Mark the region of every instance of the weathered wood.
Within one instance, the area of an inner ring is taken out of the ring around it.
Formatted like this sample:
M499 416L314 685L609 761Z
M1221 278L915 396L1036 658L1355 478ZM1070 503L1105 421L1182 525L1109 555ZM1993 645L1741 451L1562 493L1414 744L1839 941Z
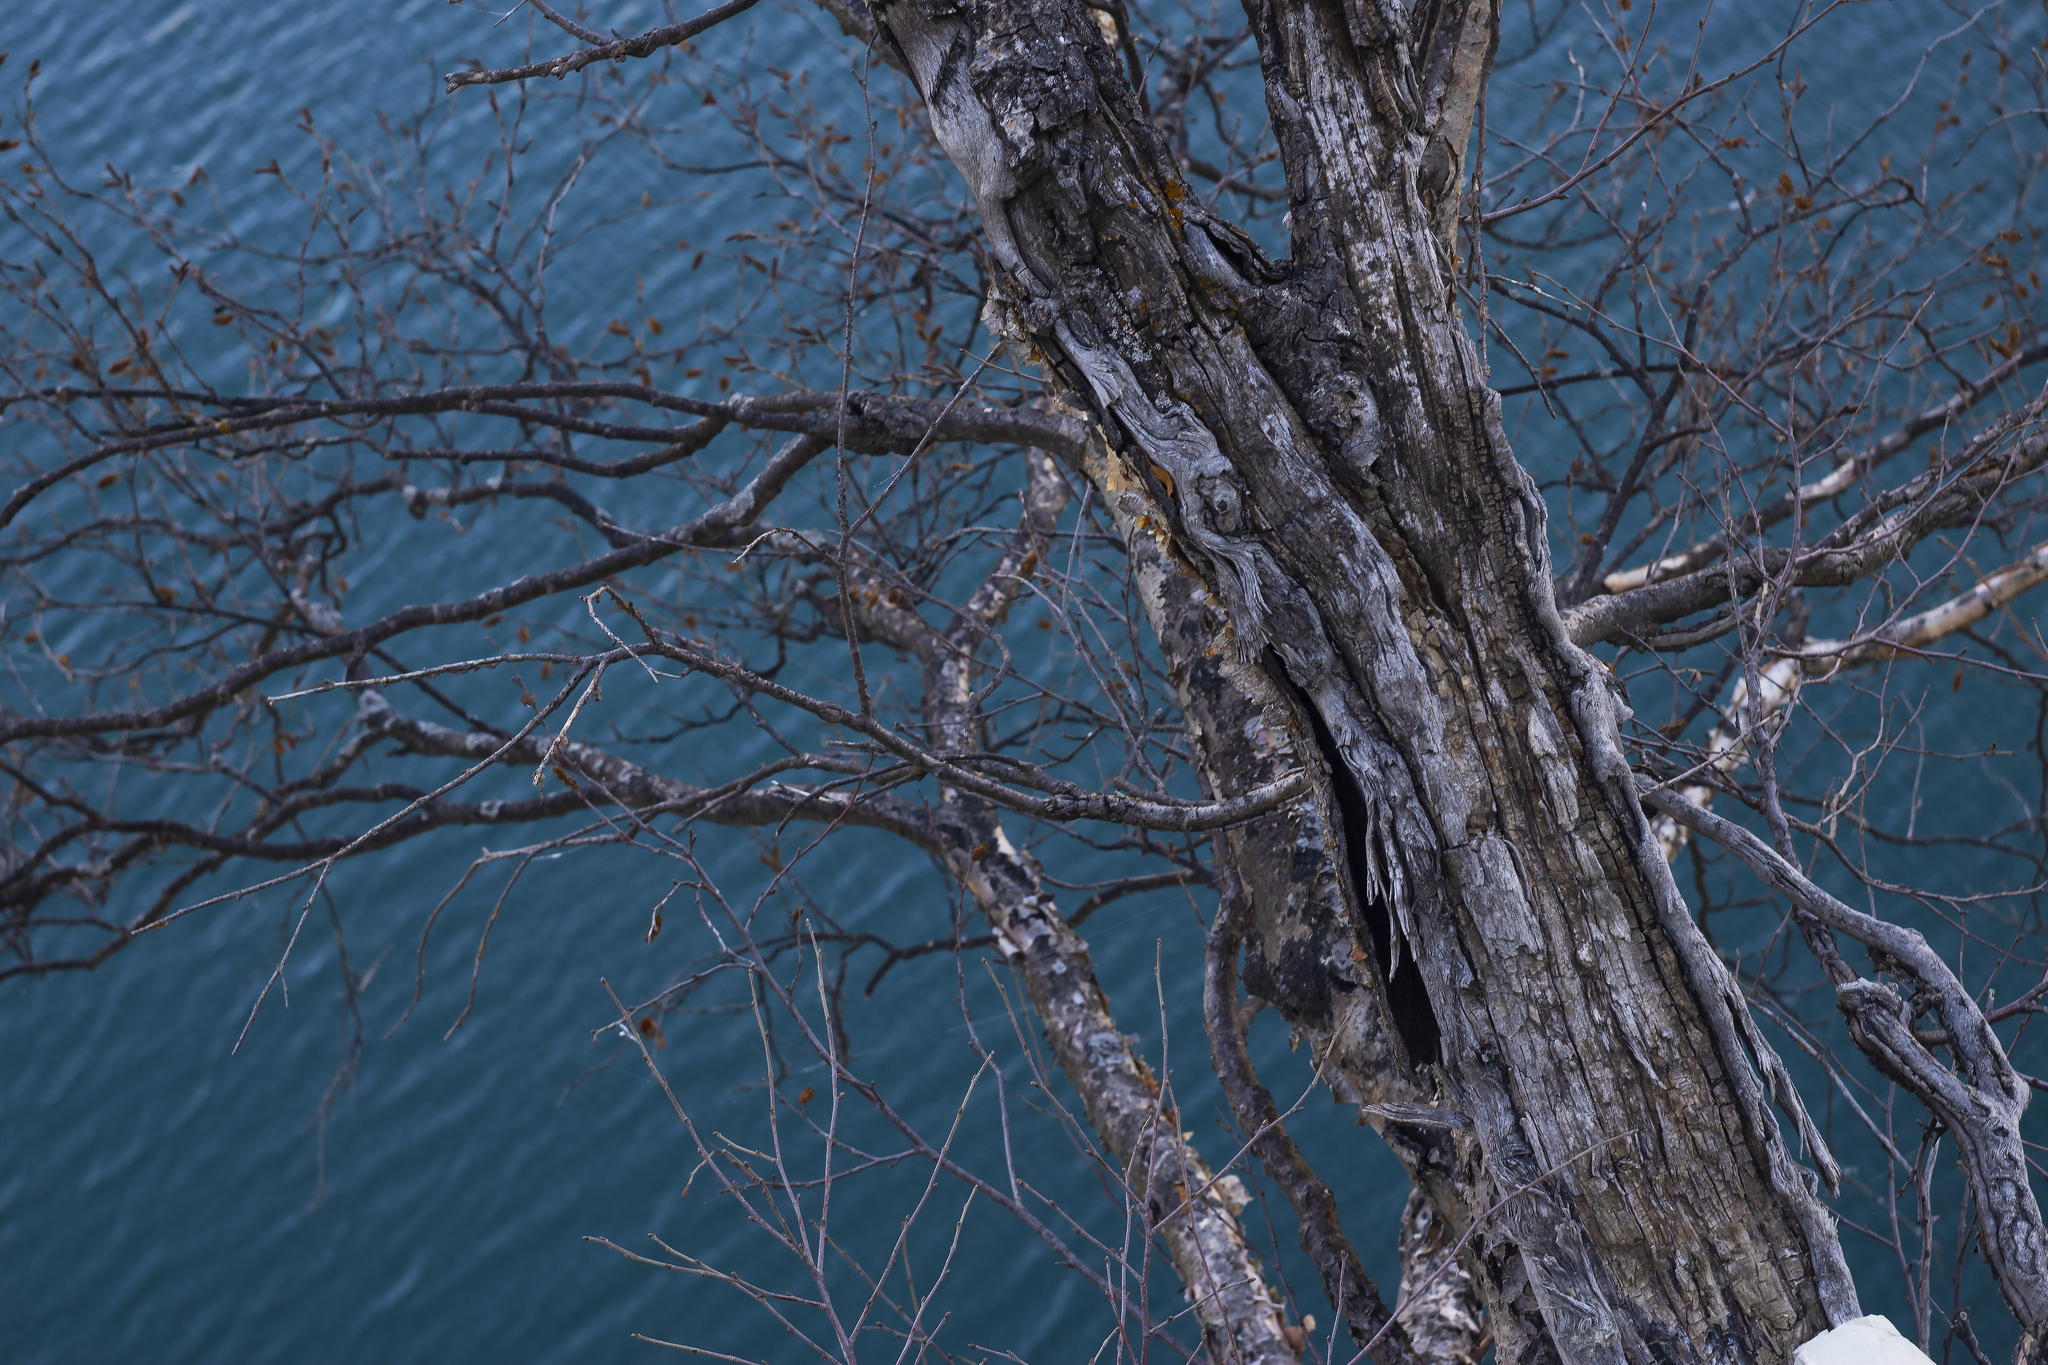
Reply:
M1070 403L1087 406L1170 512L1173 540L1217 600L1237 657L1296 703L1289 741L1327 764L1351 903L1387 924L1382 989L1415 962L1428 1008L1395 1021L1410 1057L1435 1071L1482 1150L1505 1254L1488 1268L1495 1296L1525 1285L1565 1361L1784 1359L1797 1342L1858 1311L1831 1221L1794 1165L1745 1045L1755 1032L1718 962L1697 938L1635 798L1603 669L1571 643L1552 598L1543 502L1511 456L1452 303L1448 256L1423 176L1445 99L1431 94L1432 54L1466 34L1461 5L1410 17L1370 4L1249 4L1292 203L1293 259L1276 263L1192 197L1089 14L1078 4L898 1L873 10L925 97L936 133L980 202L994 280L989 319L1019 352L1041 362Z
M1329 1300L1361 1345L1386 1326L1387 1307L1343 1231L1333 1197L1278 1123L1278 1107L1257 1080L1241 1030L1237 960L1242 949L1246 983L1256 997L1272 1003L1306 1046L1333 1098L1352 1107L1390 1145L1439 1223L1463 1235L1478 1181L1477 1149L1466 1128L1390 1118L1396 1113L1427 1113L1437 1085L1416 1069L1391 1020L1395 1000L1410 1011L1429 1009L1411 957L1391 988L1367 962L1389 946L1383 915L1369 931L1345 874L1334 793L1318 750L1297 751L1291 735L1307 725L1294 703L1264 671L1242 665L1230 648L1225 615L1163 531L1169 515L1131 463L1097 439L1075 466L1103 494L1126 547L1139 602L1161 648L1204 784L1213 795L1248 790L1306 763L1318 772L1314 798L1220 832L1216 860L1222 901L1210 936L1204 1006L1212 1063L1241 1129L1257 1136L1252 1148L1297 1215L1303 1248L1315 1264ZM1382 1347L1385 1359L1455 1360L1457 1352L1440 1349L1478 1309L1474 1280L1469 1274L1451 1276L1426 1321L1411 1315Z
M1900 1083L1923 1100L1955 1139L1980 1221L1980 1247L2024 1333L2019 1360L2041 1360L2048 1331L2048 1230L2031 1186L2020 1124L2030 1094L1973 995L1917 930L1888 923L1834 899L1754 834L1670 791L1651 791L1644 799L1655 808L1716 841L1792 902L1811 941L1818 931L1842 934L1862 944L1893 972L1916 983L1911 1007L1894 986L1854 975L1828 942L1817 945L1854 1039L1880 1073ZM1941 1043L1956 1058L1954 1070L1914 1030L1914 1018L1924 1010L1937 1016Z
M1011 844L1000 827L998 807L975 793L947 783L931 822L936 849L987 919L1002 952L1017 972L1059 1064L1118 1172L1141 1238L1159 1237L1202 1328L1208 1360L1236 1365L1291 1365L1296 1353L1288 1342L1281 1307L1242 1231L1243 1186L1231 1175L1219 1179L1203 1159L1157 1080L1117 1026L1084 941L1061 916L1034 860ZM983 721L977 691L983 671L976 654L1047 554L1068 489L1049 456L1032 451L1019 526L995 568L942 630L907 604L894 606L887 591L847 592L857 616L849 632L883 637L918 659L924 676L923 717L932 742L946 751L979 749ZM846 568L849 589L888 586L861 582L859 560Z

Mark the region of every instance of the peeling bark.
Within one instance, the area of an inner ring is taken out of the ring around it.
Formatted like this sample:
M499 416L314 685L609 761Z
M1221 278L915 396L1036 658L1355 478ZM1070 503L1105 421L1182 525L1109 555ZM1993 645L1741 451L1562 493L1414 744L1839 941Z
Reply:
M1245 1203L1243 1186L1234 1175L1217 1178L1191 1142L1180 1133L1178 1115L1162 1096L1160 1084L1117 1028L1085 946L1040 888L1035 867L995 830L992 810L988 823L996 845L983 859L955 864L990 922L1003 953L1018 971L1060 1065L1081 1099L1089 1121L1122 1168L1123 1184L1147 1232L1160 1236L1192 1301L1210 1361L1291 1365L1297 1356L1287 1339L1280 1303L1266 1283L1237 1218Z
M940 142L979 199L994 278L990 319L1019 352L1043 364L1069 402L1090 408L1123 456L1171 510L1170 532L1227 623L1237 660L1290 702L1289 743L1327 768L1354 933L1390 1002L1408 962L1419 972L1426 1009L1390 1011L1403 1049L1444 1087L1445 1107L1470 1123L1498 1211L1488 1258L1495 1299L1524 1285L1564 1361L1786 1359L1795 1343L1858 1312L1831 1221L1797 1168L1764 1098L1790 1089L1757 1074L1755 1027L1688 918L1636 800L1603 670L1575 647L1552 599L1542 500L1512 458L1452 304L1448 259L1421 177L1439 127L1427 96L1432 53L1466 34L1460 5L1407 16L1372 5L1249 4L1292 203L1293 260L1275 263L1191 196L1086 10L1051 2L946 6L902 0L873 9L925 98Z
M1400 1038L1383 978L1367 964L1389 948L1384 915L1371 928L1352 899L1333 787L1317 753L1297 754L1291 735L1303 718L1265 672L1241 665L1231 647L1226 618L1166 534L1167 514L1137 470L1098 440L1089 444L1079 470L1104 494L1125 542L1140 601L1160 645L1205 785L1213 795L1243 790L1307 763L1318 772L1314 799L1230 828L1220 836L1216 859L1222 899L1208 948L1205 1011L1213 1065L1239 1124L1299 1219L1302 1245L1316 1266L1327 1298L1361 1346L1386 1325L1387 1309L1342 1230L1333 1198L1278 1123L1278 1109L1253 1070L1239 1022L1237 957L1244 951L1246 984L1305 1040L1323 1081L1388 1143L1441 1221L1464 1231L1478 1176L1476 1148L1465 1129L1437 1122L1427 1103L1437 1087L1416 1070ZM1419 974L1407 958L1396 995L1410 1011L1428 1009ZM1411 1358L1399 1327L1386 1347L1389 1359ZM1479 1306L1462 1298L1444 1307L1469 1317ZM1458 1281L1467 1296L1476 1292L1469 1274ZM1412 1359L1442 1358L1416 1346Z
M1486 1346L1483 1325L1473 1311L1475 1294L1470 1270L1457 1259L1456 1234L1437 1214L1431 1202L1418 1190L1412 1192L1402 1219L1400 1238L1402 1273L1398 1317L1415 1342L1418 1356L1450 1365L1476 1365Z
M932 819L933 844L987 919L999 947L1018 973L1060 1065L1104 1147L1120 1166L1124 1187L1146 1236L1158 1235L1201 1323L1208 1360L1247 1365L1290 1365L1296 1354L1287 1340L1279 1299L1268 1286L1238 1220L1245 1196L1234 1175L1217 1179L1179 1123L1159 1084L1116 1024L1084 943L1061 916L1033 861L1006 839L993 803L949 784ZM943 751L981 748L976 649L1024 589L1033 565L1045 559L1068 489L1047 454L1032 451L1021 523L998 565L943 631L908 606L894 606L887 591L848 593L857 615L848 632L885 638L919 659L925 676L924 714L930 742Z

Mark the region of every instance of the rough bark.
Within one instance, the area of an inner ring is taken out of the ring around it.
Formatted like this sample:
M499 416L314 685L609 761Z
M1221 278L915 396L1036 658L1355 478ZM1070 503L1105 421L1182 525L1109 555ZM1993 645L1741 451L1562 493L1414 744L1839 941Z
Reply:
M1187 1136L1160 1085L1115 1022L1085 944L1059 913L1034 861L1005 838L994 803L949 783L931 820L934 843L951 872L967 887L1013 967L1089 1122L1116 1163L1143 1237L1159 1236L1201 1325L1208 1360L1235 1365L1291 1365L1296 1353L1289 1344L1279 1299L1269 1287L1238 1222L1245 1191L1234 1175L1218 1179ZM1032 451L1021 522L1000 562L945 629L933 626L909 604L894 605L886 581L864 579L857 557L848 568L847 599L856 614L848 634L880 636L917 657L924 673L924 714L928 742L943 752L965 752L982 748L977 652L1045 558L1068 490L1048 455Z
M1397 1316L1416 1342L1419 1355L1451 1365L1476 1365L1486 1346L1483 1325L1472 1311L1474 1295L1471 1272L1458 1260L1458 1236L1419 1189L1412 1191L1401 1223L1400 1246L1403 1271Z
M1089 1121L1121 1168L1123 1186L1144 1229L1159 1236L1192 1303L1210 1361L1289 1365L1295 1360L1278 1298L1269 1288L1237 1220L1245 1204L1245 1190L1236 1176L1217 1177L1179 1127L1180 1119L1153 1075L1117 1027L1085 946L1040 886L1035 865L1001 836L991 808L982 808L993 847L979 859L958 858L955 864L996 934L998 946L1019 973L1055 1056L1083 1103Z
M2020 1122L2030 1094L1974 997L1917 930L1893 925L1847 906L1820 888L1754 834L1672 793L1652 791L1645 799L1659 810L1716 841L1794 904L1804 930L1830 974L1839 1007L1850 1023L1852 1037L1876 1068L1921 1098L1957 1142L1961 1167L1980 1215L1980 1247L2011 1310L2024 1330L2017 1360L2035 1362L2048 1355L2048 1230L2031 1187ZM1892 985L1857 976L1834 949L1835 932L1863 944L1882 968L1914 984L1910 1002ZM1923 1013L1933 1013L1940 1027L1930 1034L1915 1033L1914 1020ZM1944 1046L1954 1057L1954 1068L1933 1050Z
M981 205L994 284L991 320L1078 405L1086 405L1171 508L1171 535L1217 600L1238 657L1297 704L1290 741L1328 766L1351 903L1387 925L1387 957L1368 956L1385 989L1414 961L1428 1008L1392 1016L1406 1052L1442 1079L1448 1108L1473 1126L1512 1263L1489 1272L1498 1284L1526 1282L1557 1352L1566 1361L1769 1359L1858 1310L1829 1217L1793 1164L1748 1050L1757 1037L1719 962L1697 937L1636 801L1602 668L1574 647L1552 600L1542 501L1511 456L1452 304L1446 251L1419 174L1438 129L1427 74L1434 46L1464 33L1461 6L1404 16L1369 5L1250 4L1293 206L1293 261L1276 264L1191 196L1085 9L1055 3L942 5L904 2L873 11L925 97L937 135Z
M1429 1103L1439 1087L1416 1069L1391 1024L1389 991L1367 960L1389 949L1385 917L1368 927L1341 869L1342 845L1330 832L1340 822L1327 773L1321 773L1313 799L1229 828L1220 835L1216 863L1222 899L1209 944L1205 1009L1213 1065L1239 1124L1299 1219L1302 1246L1318 1269L1326 1296L1360 1345L1380 1331L1388 1317L1379 1289L1367 1280L1326 1185L1300 1158L1248 1056L1239 1011L1237 958L1243 950L1245 983L1256 998L1271 1003L1304 1041L1334 1099L1349 1105L1388 1143L1442 1223L1464 1234L1479 1174L1468 1126L1449 1123ZM1252 789L1305 764L1321 766L1317 751L1298 752L1290 736L1306 722L1272 678L1235 660L1222 611L1163 532L1169 517L1135 467L1097 439L1076 466L1105 497L1124 540L1139 598L1172 679L1202 778L1212 796ZM1411 1349L1422 1360L1452 1360L1439 1350L1478 1309L1474 1279L1467 1273L1446 1280L1458 1292L1438 1295L1431 1308L1443 1321L1408 1316L1387 1347L1389 1360ZM1428 1007L1411 958L1394 994L1411 1010ZM1517 1337L1542 1334L1532 1317L1497 1303L1496 1313L1527 1325Z

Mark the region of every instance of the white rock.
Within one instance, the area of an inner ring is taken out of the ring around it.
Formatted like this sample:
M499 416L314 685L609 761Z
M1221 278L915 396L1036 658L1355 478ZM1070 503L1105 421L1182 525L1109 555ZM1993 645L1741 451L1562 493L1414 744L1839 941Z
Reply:
M1910 1341L1902 1336L1887 1317L1869 1314L1818 1335L1796 1349L1793 1365L1932 1365L1931 1360Z

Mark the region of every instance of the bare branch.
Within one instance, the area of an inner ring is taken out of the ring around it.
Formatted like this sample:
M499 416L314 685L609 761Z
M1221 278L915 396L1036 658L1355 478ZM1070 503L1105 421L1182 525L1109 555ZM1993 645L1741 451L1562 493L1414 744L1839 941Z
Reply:
M606 42L549 60L513 68L448 73L444 78L447 92L452 93L467 85L503 83L548 76L560 79L592 63L650 56L664 47L680 44L751 8L757 0L729 0L692 19L651 29L637 37ZM559 19L550 12L549 17L587 41L596 41L594 34Z

